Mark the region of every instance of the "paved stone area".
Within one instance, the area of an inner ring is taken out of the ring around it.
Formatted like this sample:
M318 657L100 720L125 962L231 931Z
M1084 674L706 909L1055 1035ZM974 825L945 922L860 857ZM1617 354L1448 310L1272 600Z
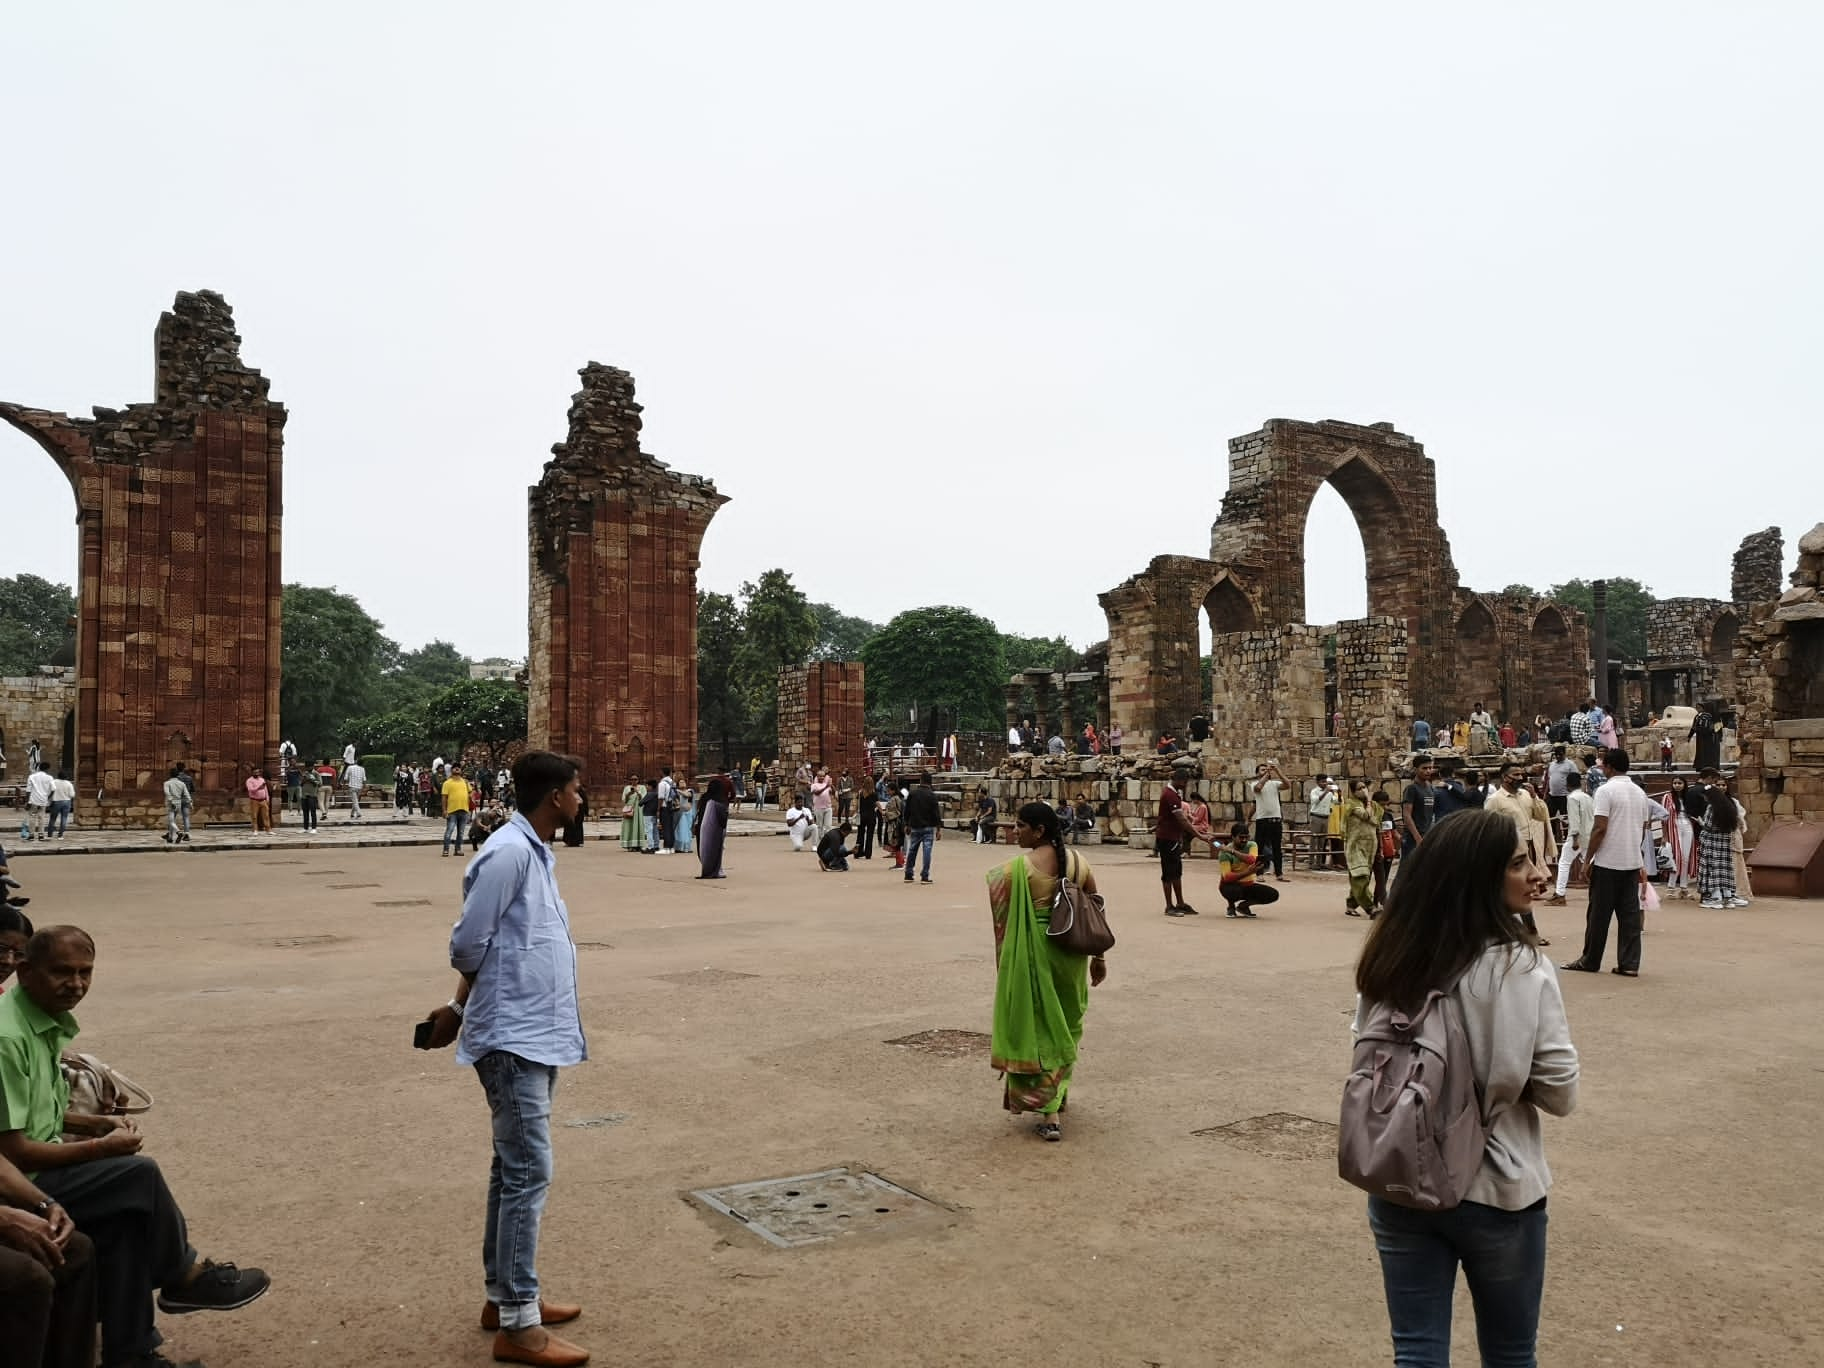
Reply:
M558 855L573 919L591 1061L563 1074L555 1107L556 1174L539 1265L550 1292L586 1303L573 1335L604 1364L739 1368L1354 1366L1390 1361L1380 1282L1360 1195L1338 1181L1324 1144L1347 1061L1351 965L1365 926L1341 915L1342 880L1301 874L1255 923L1214 917L1214 865L1190 861L1186 890L1204 916L1163 919L1154 864L1122 847L1092 852L1120 940L1093 1004L1064 1144L1045 1145L1003 1111L986 1061L887 1044L924 1032L987 1031L994 977L981 874L1005 855L950 838L938 844L934 886L902 884L885 861L829 876L780 839L736 842L725 881L697 882L695 861L631 856L607 840ZM144 1127L206 1253L268 1267L275 1291L241 1314L161 1320L172 1356L226 1365L487 1365L478 1255L489 1133L480 1087L450 1056L410 1050L412 1024L451 991L444 952L462 867L423 848L285 847L281 838L196 861L168 851L17 862L38 918L83 923L101 944L81 1042L157 1094ZM1546 1124L1554 1187L1541 1362L1557 1365L1813 1365L1824 1360L1824 1309L1816 1295L1824 1216L1813 1173L1824 1123L1824 917L1815 905L1767 902L1726 914L1677 903L1651 918L1642 979L1571 975L1566 998L1586 1071L1578 1113ZM940 1204L941 1216L903 1229L779 1250L689 1199L692 1190L839 1169L872 1173ZM1576 906L1541 911L1556 956L1573 949ZM1456 1362L1475 1362L1467 1296L1458 1296Z

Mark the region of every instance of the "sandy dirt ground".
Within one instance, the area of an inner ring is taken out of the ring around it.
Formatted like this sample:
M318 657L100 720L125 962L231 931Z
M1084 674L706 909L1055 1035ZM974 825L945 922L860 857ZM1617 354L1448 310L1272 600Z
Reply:
M837 877L775 838L730 842L727 881L697 882L695 860L625 854L608 841L559 856L577 942L590 1062L565 1073L557 1095L557 1170L539 1262L549 1293L587 1304L572 1337L612 1365L1363 1365L1392 1359L1362 1195L1338 1181L1324 1130L1252 1147L1202 1132L1276 1112L1332 1124L1349 1050L1350 968L1366 923L1343 917L1340 877L1300 874L1256 923L1222 918L1212 862L1193 861L1187 891L1202 917L1162 918L1155 864L1125 847L1092 851L1120 941L1092 1007L1063 1145L1045 1145L1002 1111L985 1055L948 1060L883 1042L928 1029L988 1031L993 974L982 874L1008 852L941 841L932 886L904 886L881 859ZM452 990L445 950L463 864L424 847L17 860L37 920L81 923L101 945L81 1041L158 1094L144 1126L204 1253L269 1269L273 1293L238 1314L161 1320L172 1356L225 1365L485 1365L491 1339L477 1328L488 1114L472 1072L408 1047L412 1024ZM1541 1362L1557 1365L1813 1365L1824 1361L1824 1221L1816 1169L1824 1127L1824 912L1771 900L1727 914L1678 903L1651 918L1642 979L1566 975L1569 1016L1584 1063L1582 1108L1545 1126L1554 1174ZM779 1250L686 1200L689 1190L840 1166L858 1164L943 1204L934 1218L805 1249ZM1540 913L1555 959L1574 954L1583 912L1577 904ZM1457 1361L1475 1362L1467 1293L1458 1291Z

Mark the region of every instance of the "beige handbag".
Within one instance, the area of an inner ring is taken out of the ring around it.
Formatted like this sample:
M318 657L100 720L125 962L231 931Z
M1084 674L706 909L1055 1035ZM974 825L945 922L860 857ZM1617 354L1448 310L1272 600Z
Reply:
M75 1051L64 1051L61 1057L61 1068L71 1091L67 1111L78 1115L103 1116L136 1114L148 1111L155 1101L150 1093L93 1055Z

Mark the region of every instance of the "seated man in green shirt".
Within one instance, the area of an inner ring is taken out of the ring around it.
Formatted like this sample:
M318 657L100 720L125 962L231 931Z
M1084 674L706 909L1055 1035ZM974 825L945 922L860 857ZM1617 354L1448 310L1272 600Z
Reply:
M103 1364L157 1368L170 1362L157 1352L162 1339L154 1325L153 1300L167 1314L236 1309L264 1294L270 1282L263 1272L198 1258L187 1239L185 1222L154 1160L138 1153L144 1140L130 1119L69 1114L69 1092L58 1058L80 1030L71 1013L88 992L96 954L93 940L77 927L61 926L39 930L28 943L15 990L0 995L0 1155L26 1173L95 1242Z

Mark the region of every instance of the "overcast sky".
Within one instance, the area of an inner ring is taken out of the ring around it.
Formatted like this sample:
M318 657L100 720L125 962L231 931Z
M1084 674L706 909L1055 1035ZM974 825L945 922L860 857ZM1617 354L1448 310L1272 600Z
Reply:
M1742 535L1778 523L1793 544L1824 512L1816 405L1824 344L1824 189L1818 172L1824 7L1806 3L1406 4L619 4L108 4L13 6L0 99L0 398L80 413L151 398L152 328L178 289L215 288L235 307L245 354L286 406L285 578L352 592L404 646L445 637L471 655L524 654L526 502L588 359L636 374L649 452L731 495L705 539L700 586L727 591L780 564L812 598L879 621L921 604L963 603L1010 630L1094 642L1107 634L1095 597L1164 552L1205 556L1226 481L1226 441L1274 417L1394 422L1435 458L1444 530L1470 587L1632 574L1663 595L1727 596L1730 555ZM46 457L0 429L0 570L74 579L73 499ZM1340 499L1326 490L1308 524L1309 612L1317 623L1364 612L1362 547Z

